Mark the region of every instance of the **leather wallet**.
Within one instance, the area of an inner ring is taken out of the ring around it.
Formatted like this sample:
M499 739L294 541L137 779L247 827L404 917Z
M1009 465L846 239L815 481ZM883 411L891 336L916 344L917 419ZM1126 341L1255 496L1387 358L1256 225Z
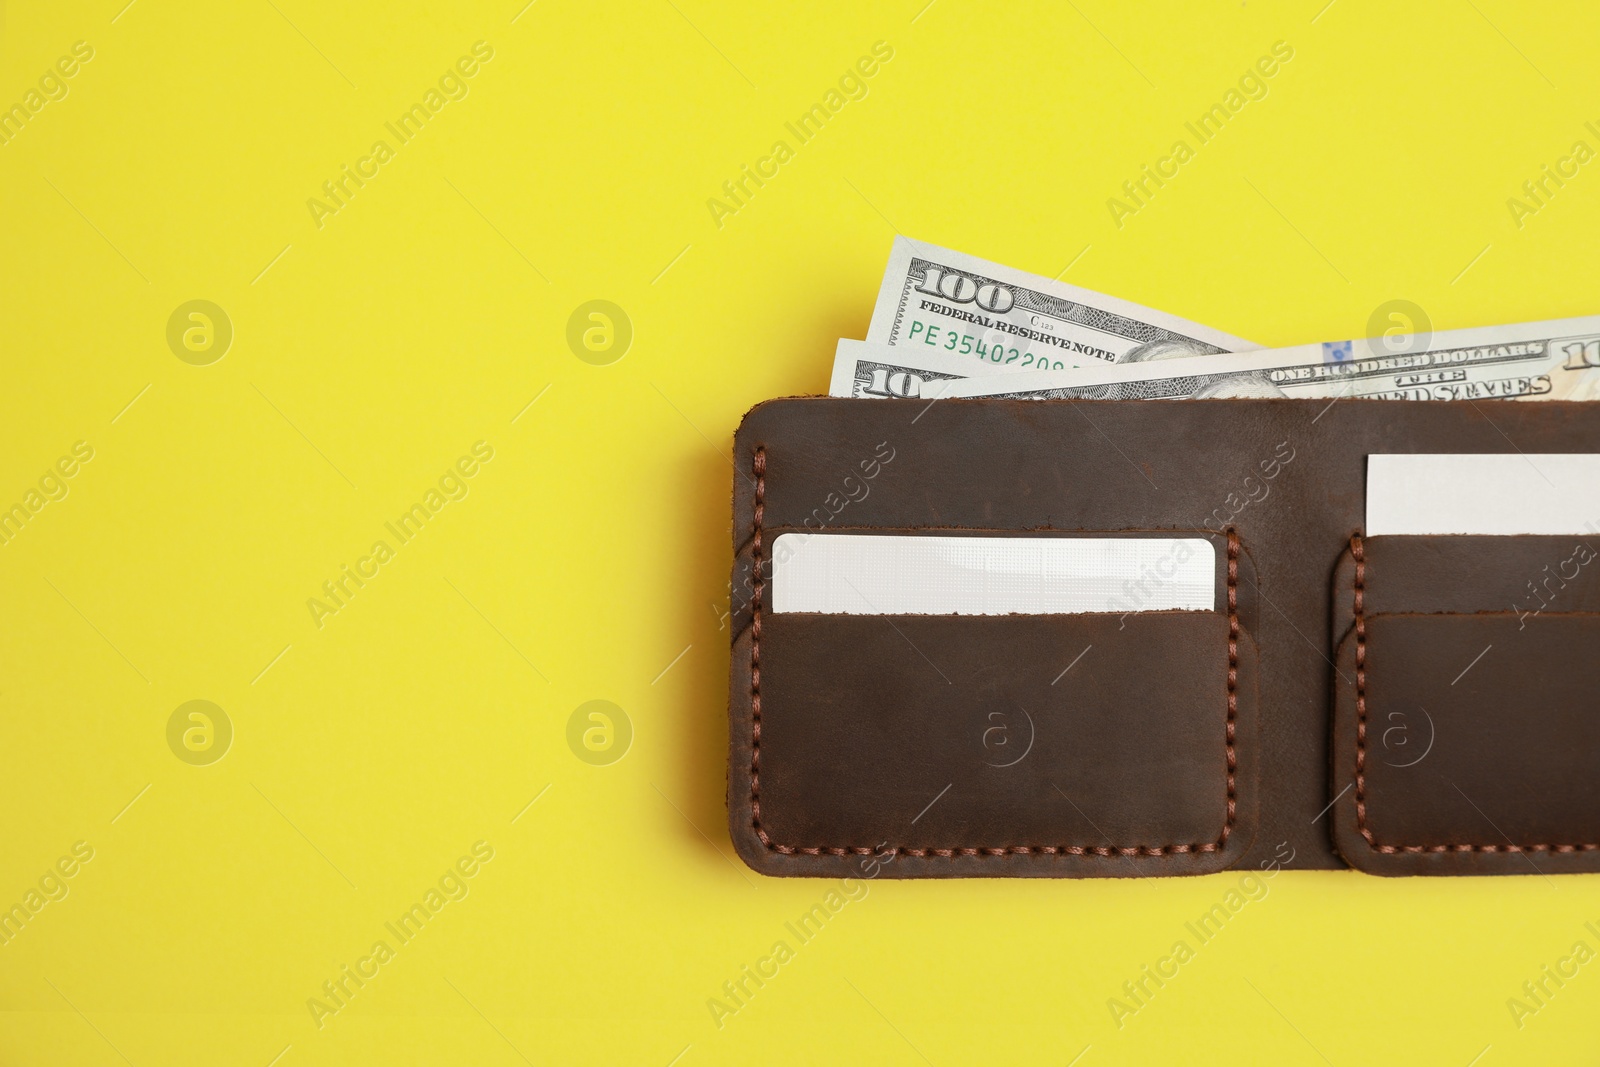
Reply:
M1296 868L1356 868L1378 875L1548 873L1600 871L1600 567L1585 537L1363 536L1366 460L1370 453L1600 452L1600 411L1582 403L1263 399L1153 401L875 400L788 397L756 406L735 439L728 806L732 844L755 871L778 876L991 877L1169 876L1266 867L1292 855ZM784 533L1207 537L1217 552L1214 610L1028 615L879 615L774 613L771 592L772 545Z

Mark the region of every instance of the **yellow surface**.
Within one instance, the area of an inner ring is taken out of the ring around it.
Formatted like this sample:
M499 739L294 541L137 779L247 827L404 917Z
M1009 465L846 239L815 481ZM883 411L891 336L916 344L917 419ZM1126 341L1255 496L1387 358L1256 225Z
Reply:
M0 105L21 101L79 40L93 51L0 149L0 506L42 505L0 550L0 907L54 894L0 950L0 1064L989 1063L1566 1063L1591 1062L1600 1028L1600 964L1586 964L1518 1027L1506 1002L1582 942L1600 950L1597 878L1387 881L1346 873L1282 873L1119 1029L1108 1006L1240 877L1129 882L872 882L719 1026L709 1007L830 885L757 877L734 858L722 823L730 436L742 412L765 397L824 390L835 337L864 335L893 229L1162 308L1271 345L1358 335L1386 300L1413 300L1438 328L1593 313L1600 170L1588 164L1533 213L1507 202L1600 126L1595 11L1578 4L1336 2L1021 6L946 1L794 8L688 0L315 4L300 0L102 0L1 6ZM1106 204L1281 40L1294 57L1120 229ZM568 718L590 700L612 701L632 724L631 750L608 766L582 762L568 743ZM566 341L572 311L601 298L625 309L633 344L609 366L579 360ZM893 54L808 144L784 132L881 41ZM493 56L441 91L437 113L405 144L386 130L481 41ZM706 203L781 140L794 155L731 215ZM202 320L167 320L194 299L222 308L234 337L215 363ZM347 965L377 971L337 1012L307 1007ZM307 608L347 565L377 571L334 612ZM443 880L442 906L406 944L386 928ZM436 515L406 544L385 529L445 479ZM221 743L221 719L168 721L194 699L220 707L234 733L224 759L195 766ZM377 171L333 212L321 189L348 166Z

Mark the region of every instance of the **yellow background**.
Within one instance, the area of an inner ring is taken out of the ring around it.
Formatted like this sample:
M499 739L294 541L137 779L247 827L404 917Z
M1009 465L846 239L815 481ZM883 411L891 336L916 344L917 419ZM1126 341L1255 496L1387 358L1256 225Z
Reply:
M1236 874L1194 880L874 882L720 1029L705 1004L826 892L825 881L762 879L735 860L723 825L730 436L742 412L765 397L824 391L835 338L863 335L894 232L1137 300L1270 345L1360 335L1383 302L1413 300L1438 328L1593 313L1600 168L1588 166L1519 229L1505 202L1600 120L1593 8L1490 0L998 5L949 0L794 6L690 0L315 4L300 0L101 0L4 5L0 103L16 102L79 39L96 54L0 153L0 506L12 505L79 439L96 454L0 553L0 907L18 901L80 839L96 854L0 953L0 1061L5 1064L906 1063L1582 1063L1600 1039L1600 963L1590 964L1519 1030L1505 1002L1600 923L1597 877L1394 881L1342 873L1285 872L1120 1030L1105 1004L1236 882ZM1116 228L1105 203L1280 39L1295 56L1148 206ZM469 487L320 629L305 605L479 439L496 449ZM320 1030L306 1004L479 839L495 859ZM880 39L894 59L738 213L716 225L706 203ZM480 39L494 58L321 229L306 205ZM619 704L635 729L631 751L608 767L581 763L565 740L572 710L594 698ZM193 298L225 308L236 336L220 362L192 367L167 348L167 317ZM225 759L196 768L167 747L167 718L189 699L214 700L236 730ZM567 317L592 298L624 307L636 334L620 362L595 367L568 350Z

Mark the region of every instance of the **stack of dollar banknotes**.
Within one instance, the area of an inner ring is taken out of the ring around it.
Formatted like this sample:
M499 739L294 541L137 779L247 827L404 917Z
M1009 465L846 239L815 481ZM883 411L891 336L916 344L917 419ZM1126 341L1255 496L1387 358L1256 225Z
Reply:
M1600 396L1600 316L1431 332L1416 305L1394 300L1375 312L1373 337L1269 349L1176 316L900 236L896 238L865 342L840 340L829 391L832 396L867 398L1159 399L1245 397L1375 398L1405 400L1551 399L1586 400Z

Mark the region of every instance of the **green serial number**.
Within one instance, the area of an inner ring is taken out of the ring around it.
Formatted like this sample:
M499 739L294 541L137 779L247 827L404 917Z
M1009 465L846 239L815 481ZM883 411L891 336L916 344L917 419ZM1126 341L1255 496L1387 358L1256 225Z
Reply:
M963 354L970 354L982 361L997 364L1015 364L1020 368L1030 368L1042 370L1061 370L1067 368L1061 360L1053 360L1042 354L1024 351L998 343L987 343L981 338L956 329L933 326L914 319L907 337L908 343L921 335L924 344Z

